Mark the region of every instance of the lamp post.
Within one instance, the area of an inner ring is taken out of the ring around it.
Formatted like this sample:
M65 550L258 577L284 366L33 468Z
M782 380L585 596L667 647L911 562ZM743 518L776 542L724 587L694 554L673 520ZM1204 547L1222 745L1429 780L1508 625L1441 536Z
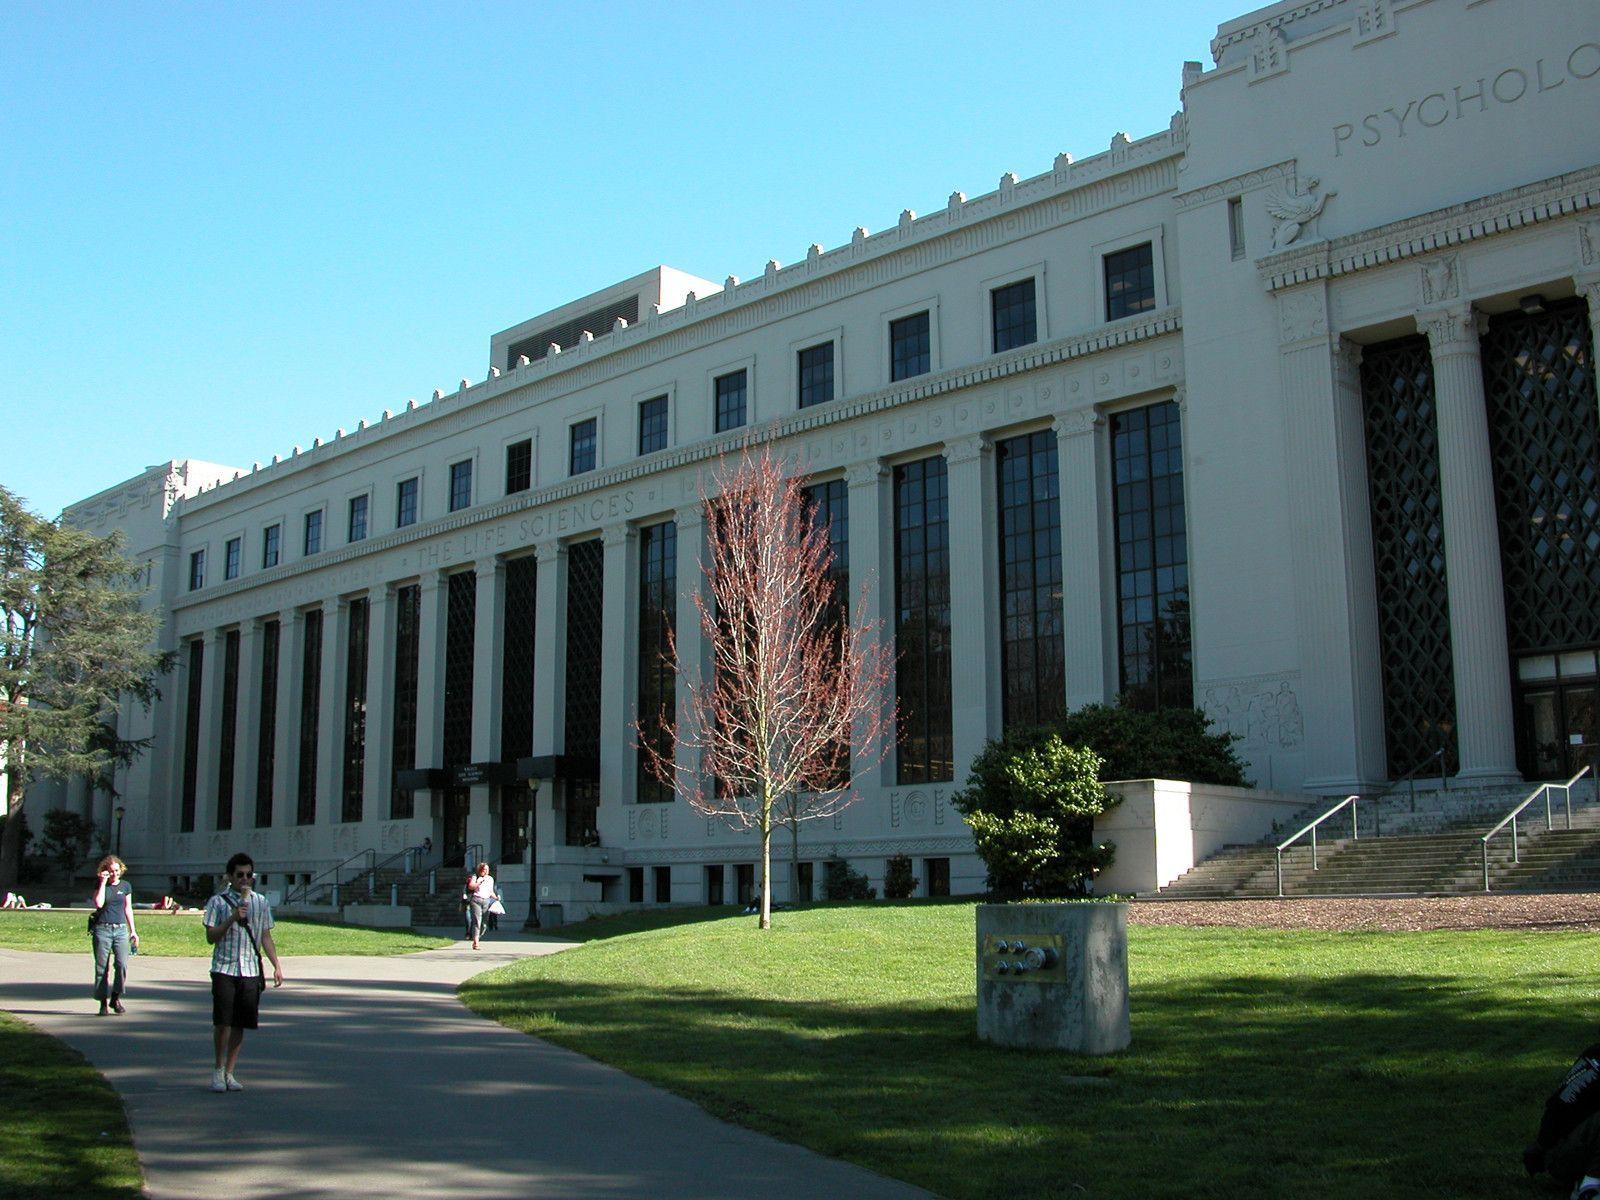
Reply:
M122 823L125 813L125 808L119 805L114 808L114 814L116 822L114 840L114 853L120 856Z

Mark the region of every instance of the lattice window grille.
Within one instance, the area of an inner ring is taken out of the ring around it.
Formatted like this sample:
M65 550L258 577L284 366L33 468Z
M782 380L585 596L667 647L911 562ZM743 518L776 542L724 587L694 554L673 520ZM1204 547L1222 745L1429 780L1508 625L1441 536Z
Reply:
M567 639L564 742L566 754L597 762L600 748L600 727L604 550L598 538L573 544L568 548Z
M902 784L950 781L953 777L948 505L947 470L944 456L934 456L895 468L896 642L896 691L898 724L897 781Z
M255 807L255 827L260 828L271 827L273 819L273 794L275 779L275 763L278 677L281 636L281 624L277 621L267 621L262 628L262 667L258 705L259 720Z
M238 702L241 639L239 630L229 630L224 636L223 644L224 654L222 690L220 707L221 728L218 746L216 830L231 830L233 823L234 791L234 774L236 759Z
M364 776L366 738L367 668L370 618L370 604L365 597L350 601L347 614L348 634L346 664L346 693L344 711L343 762L343 780L341 818L343 822L360 822L363 816Z
M442 750L444 767L470 762L473 707L473 670L476 606L476 575L474 571L464 571L448 577Z
M1046 723L1065 711L1065 688L1059 488L1055 434L1047 430L1002 441L997 444L1002 625L1003 720L1005 729Z
M537 558L525 555L506 562L502 665L501 761L513 762L532 753L532 727L534 703L534 689Z
M323 617L321 610L315 608L304 615L304 642L302 664L302 690L300 720L300 754L296 814L296 823L302 825L314 824L316 814L320 708Z
M420 585L407 585L396 590L396 624L391 763L395 778L401 770L414 769L418 719L418 666L420 619ZM396 787L391 794L390 819L410 819L414 813L414 791Z

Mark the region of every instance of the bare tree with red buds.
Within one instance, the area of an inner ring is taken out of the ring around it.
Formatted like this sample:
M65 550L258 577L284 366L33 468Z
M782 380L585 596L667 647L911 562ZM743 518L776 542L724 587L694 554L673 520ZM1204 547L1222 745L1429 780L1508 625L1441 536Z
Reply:
M891 650L881 640L881 623L859 615L851 621L831 573L832 559L827 526L811 518L800 479L788 477L767 447L754 454L746 448L735 464L724 458L701 489L709 535L709 560L702 565L703 584L692 597L711 662L703 675L698 664L680 664L684 720L680 728L670 713L644 714L636 729L643 766L701 813L759 833L761 842L760 929L771 927L771 840L775 817L785 823L831 817L858 798L850 783L851 746L858 766L882 760L894 728ZM699 753L698 769L678 763L675 743Z

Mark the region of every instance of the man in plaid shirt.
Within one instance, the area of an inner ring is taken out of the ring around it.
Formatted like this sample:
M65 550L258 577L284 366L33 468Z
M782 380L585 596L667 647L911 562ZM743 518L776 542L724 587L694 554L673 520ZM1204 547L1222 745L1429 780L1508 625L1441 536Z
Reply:
M272 962L274 987L283 985L283 973L271 932L274 923L268 901L254 890L254 863L248 855L238 852L227 862L228 889L209 899L203 916L208 942L214 946L211 965L215 1062L210 1089L215 1092L244 1090L233 1074L246 1030L257 1028L260 995L264 984L262 953Z

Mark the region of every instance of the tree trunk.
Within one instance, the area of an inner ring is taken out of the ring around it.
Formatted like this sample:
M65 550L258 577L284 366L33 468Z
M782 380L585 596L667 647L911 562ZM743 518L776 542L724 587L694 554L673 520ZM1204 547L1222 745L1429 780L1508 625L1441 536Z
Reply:
M25 789L22 773L8 765L5 771L8 788L8 808L3 833L0 837L0 892L17 890L19 881L22 855L22 822L19 818L23 811Z
M771 862L770 847L772 827L769 808L767 819L763 820L761 832L762 854L759 911L759 928L763 930L771 930Z

